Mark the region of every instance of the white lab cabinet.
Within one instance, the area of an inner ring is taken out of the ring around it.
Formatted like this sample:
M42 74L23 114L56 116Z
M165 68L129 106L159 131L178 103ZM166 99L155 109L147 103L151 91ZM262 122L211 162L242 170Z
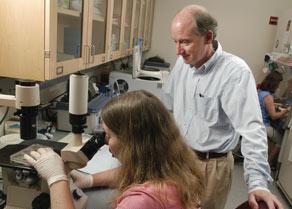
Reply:
M284 136L284 138L280 153L280 157L281 165L278 175L278 177L277 184L287 198L292 207L292 183L291 179L292 175L292 120L290 120L288 127Z
M273 52L288 54L290 50L290 53L292 53L292 52L292 9L288 9L290 10L285 11L279 18L275 40L273 46ZM291 51L290 49L291 47Z
M155 0L1 0L0 13L0 76L21 79L25 79L41 81L49 80L90 68L94 67L98 65L130 55L134 46L134 40L143 39L145 44L144 50L150 49L150 45L152 28L154 4Z

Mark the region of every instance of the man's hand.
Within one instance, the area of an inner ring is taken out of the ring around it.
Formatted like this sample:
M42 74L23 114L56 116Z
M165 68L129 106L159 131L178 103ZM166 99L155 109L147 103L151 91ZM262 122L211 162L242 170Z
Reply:
M260 201L265 202L268 209L283 209L283 207L281 203L277 198L276 196L271 193L267 191L258 189L259 190L255 190L249 193L248 198L249 204L252 209L260 209L259 204L258 204Z
M64 164L62 160L58 154L54 152L51 148L40 148L36 151L31 151L30 155L25 154L24 157L30 165L32 165L42 177L43 178L47 181L49 186L54 183L58 181L64 180L68 180L67 176L65 173Z
M80 172L76 170L72 170L70 173L71 178L72 177L74 184L78 187L82 189L85 188L89 188L93 186L93 179L92 175Z

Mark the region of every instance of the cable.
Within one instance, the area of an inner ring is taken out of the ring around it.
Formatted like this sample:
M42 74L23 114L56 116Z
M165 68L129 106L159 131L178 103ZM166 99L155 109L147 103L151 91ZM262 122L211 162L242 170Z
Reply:
M120 95L121 94L121 90L120 90L118 81L117 79L114 83L113 89L116 95ZM114 87L115 87L115 84L117 88L116 91Z
M66 94L67 93L68 93L67 89L66 91L57 96L52 99L51 99L49 103L51 103L58 98Z
M6 107L6 112L5 112L3 117L0 122L0 126L2 124L6 117L9 111L9 107Z

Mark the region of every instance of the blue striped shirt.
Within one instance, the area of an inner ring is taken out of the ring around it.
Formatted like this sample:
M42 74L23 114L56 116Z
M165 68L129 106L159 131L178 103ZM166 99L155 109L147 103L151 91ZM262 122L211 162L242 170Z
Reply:
M245 158L244 163L244 177L250 191L260 188L267 189L269 181L273 181L270 175L270 169L267 159L267 140L265 128L262 120L260 107L254 78L251 71L246 63L238 57L223 51L221 46L218 41L218 47L213 55L207 62L197 69L196 68L184 63L183 58L179 57L169 77L168 81L164 87L164 95L163 100L168 109L172 111L181 132L187 142L193 149L205 152L212 152L225 153L234 149L239 140L239 136L242 136L241 149Z

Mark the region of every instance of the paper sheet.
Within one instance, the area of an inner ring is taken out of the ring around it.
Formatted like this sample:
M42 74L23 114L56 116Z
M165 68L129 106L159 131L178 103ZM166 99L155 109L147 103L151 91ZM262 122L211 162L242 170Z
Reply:
M95 173L107 170L113 168L117 167L121 164L120 163L116 158L112 157L112 154L110 153L108 145L105 145L100 148L100 149L89 162L88 162L86 167L79 169L80 171L92 174Z

